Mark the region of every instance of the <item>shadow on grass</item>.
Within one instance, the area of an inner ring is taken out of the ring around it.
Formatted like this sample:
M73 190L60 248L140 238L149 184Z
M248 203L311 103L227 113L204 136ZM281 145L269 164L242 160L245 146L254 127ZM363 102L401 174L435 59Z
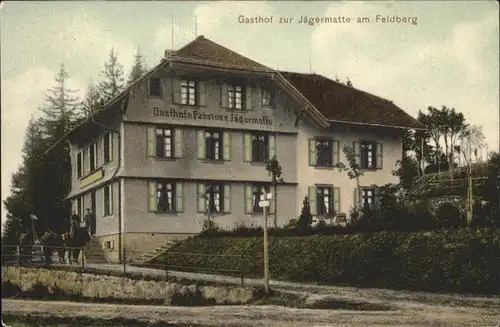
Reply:
M148 323L134 319L115 318L113 319L97 319L89 317L82 318L34 315L28 315L24 316L9 314L3 314L3 320L6 325L13 327L53 327L57 326L64 327L100 327L123 326L146 327L154 326L161 327L201 327L201 325L170 323L166 321L157 321L153 323Z

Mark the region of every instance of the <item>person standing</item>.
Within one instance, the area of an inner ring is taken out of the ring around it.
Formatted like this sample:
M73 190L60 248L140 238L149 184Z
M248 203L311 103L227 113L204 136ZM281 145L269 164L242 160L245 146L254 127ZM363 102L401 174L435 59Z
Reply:
M86 214L85 214L83 223L89 235L91 235L91 228L94 217L94 216L90 208L87 208L86 210Z
M80 226L81 220L79 216L77 215L75 211L74 210L70 219L70 237L73 238L76 232L76 231Z

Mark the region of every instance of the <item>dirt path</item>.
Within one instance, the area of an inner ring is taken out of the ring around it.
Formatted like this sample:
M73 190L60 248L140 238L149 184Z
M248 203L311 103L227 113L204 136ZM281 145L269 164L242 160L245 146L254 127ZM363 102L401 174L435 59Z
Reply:
M276 306L236 306L190 307L142 306L43 301L31 301L2 299L2 311L6 313L25 315L53 315L65 317L81 317L90 316L95 318L106 319L118 318L137 319L144 322L167 321L171 323L191 323L211 326L215 323L219 326L244 326L303 327L307 326L330 327L366 326L383 327L426 327L430 326L443 327L495 327L500 321L500 311L495 308L481 308L438 306L434 306L415 303L401 303L396 311L373 312L366 312L342 310L325 310L295 309Z

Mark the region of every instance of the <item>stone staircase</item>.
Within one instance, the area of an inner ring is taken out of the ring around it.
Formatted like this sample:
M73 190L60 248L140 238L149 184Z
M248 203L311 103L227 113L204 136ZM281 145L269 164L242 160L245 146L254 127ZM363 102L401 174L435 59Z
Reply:
M176 242L172 241L167 243L160 246L153 251L151 252L146 252L137 257L132 261L137 264L144 264L148 262L149 262L157 257L162 254L176 243Z
M92 236L90 241L84 248L81 254L79 259L81 259L82 255L84 256L86 264L87 263L107 263L108 260L107 260L103 250L101 244L98 239L94 236Z

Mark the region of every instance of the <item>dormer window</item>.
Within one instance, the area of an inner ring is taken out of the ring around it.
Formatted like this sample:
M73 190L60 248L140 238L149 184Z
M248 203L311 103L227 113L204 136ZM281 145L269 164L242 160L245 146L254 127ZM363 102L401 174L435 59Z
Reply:
M161 79L159 78L150 78L149 81L149 95L151 96L160 97L162 96L161 87Z
M197 93L198 95L197 88L197 82L192 80L182 80L181 83L181 104L186 105L197 105Z
M271 107L272 105L272 93L268 90L264 88L262 88L261 93L262 94L261 101L261 105L264 107Z

